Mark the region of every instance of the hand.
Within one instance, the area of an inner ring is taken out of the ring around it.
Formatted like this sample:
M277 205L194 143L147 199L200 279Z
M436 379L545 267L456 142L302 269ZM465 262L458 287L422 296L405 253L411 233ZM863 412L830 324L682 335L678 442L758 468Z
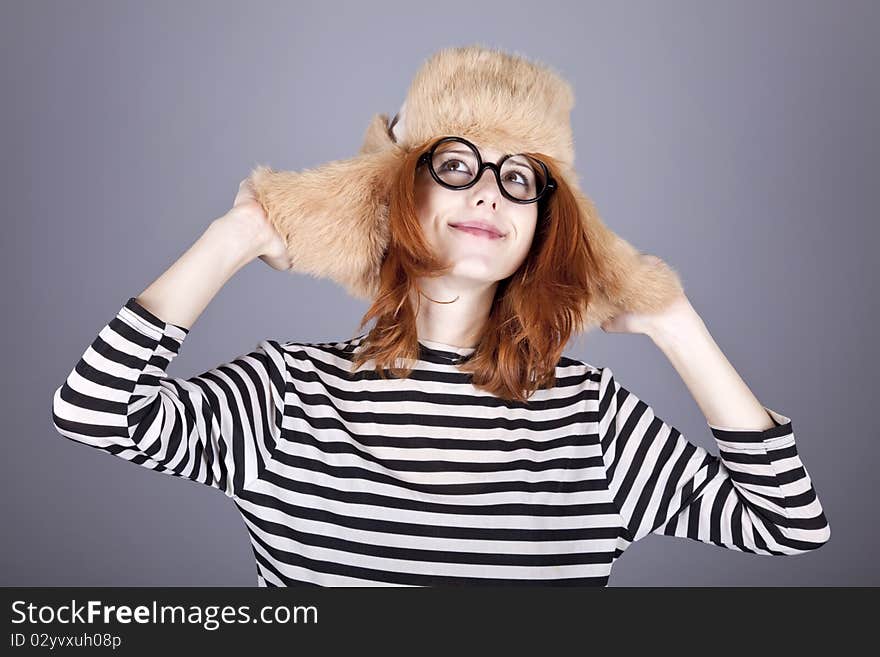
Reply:
M404 101L397 114L398 119L392 130L392 135L396 143L398 143L405 137L405 125L404 121L405 117L406 102Z
M256 198L250 177L241 181L231 209L216 222L228 224L235 230L238 238L252 244L254 254L275 270L286 271L292 269L293 263L284 239L271 224L262 206Z
M683 291L678 297L661 311L657 313L641 313L625 312L608 319L599 326L605 333L624 333L643 334L651 336L662 330L674 330L675 327L699 318ZM653 264L662 261L657 256L646 254L639 255L646 263Z

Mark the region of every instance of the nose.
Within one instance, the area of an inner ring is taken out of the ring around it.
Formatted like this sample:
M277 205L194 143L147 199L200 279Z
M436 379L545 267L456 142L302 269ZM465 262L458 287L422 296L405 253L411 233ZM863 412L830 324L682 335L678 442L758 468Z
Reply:
M494 173L490 168L486 167L480 173L477 181L470 190L473 198L476 199L476 204L484 200L497 207L497 202L502 196Z

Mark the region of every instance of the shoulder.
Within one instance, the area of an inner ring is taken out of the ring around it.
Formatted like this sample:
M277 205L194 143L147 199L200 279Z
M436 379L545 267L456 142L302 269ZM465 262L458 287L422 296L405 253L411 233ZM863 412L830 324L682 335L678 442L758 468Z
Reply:
M353 350L362 339L362 336L351 338L343 338L320 341L305 341L301 339L267 339L266 341L277 345L282 349L293 351L302 349L323 350L331 351L334 350L344 350L348 351Z
M568 380L570 384L579 384L586 388L594 388L599 389L611 374L610 369L604 366L594 364L585 360L563 355L560 359L557 365L557 379Z
M308 341L300 339L264 339L260 344L269 347L285 358L289 364L299 361L321 361L333 365L341 365L345 361L351 361L357 346L361 340L357 338L342 338L322 341Z

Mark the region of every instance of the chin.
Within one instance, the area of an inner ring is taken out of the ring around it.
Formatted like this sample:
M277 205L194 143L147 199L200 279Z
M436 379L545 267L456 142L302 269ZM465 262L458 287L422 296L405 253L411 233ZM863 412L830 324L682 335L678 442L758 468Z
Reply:
M483 266L484 263L476 263L463 260L456 263L456 265L447 276L451 280L455 280L471 284L490 285L498 282L506 277L503 272L496 271L493 267Z

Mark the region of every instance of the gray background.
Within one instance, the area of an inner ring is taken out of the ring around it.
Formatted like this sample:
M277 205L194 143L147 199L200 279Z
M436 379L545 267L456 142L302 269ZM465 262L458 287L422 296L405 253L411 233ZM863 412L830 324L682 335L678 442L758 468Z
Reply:
M421 61L441 47L477 42L527 54L556 68L572 82L577 99L572 117L580 181L611 229L675 266L712 335L762 403L792 418L800 451L832 526L831 541L816 552L784 558L750 555L685 539L650 536L630 547L614 568L609 585L878 585L875 396L878 308L874 254L880 233L877 223L880 5L876 2L529 2L407 3L178 2L3 2L0 18L4 232L2 266L5 343L2 585L256 585L256 571L246 530L231 500L212 488L126 463L61 437L51 426L51 397L102 326L184 252L212 220L228 211L239 182L256 162L295 170L355 155L369 120L377 112L395 113ZM350 337L367 306L327 280L276 272L257 259L228 282L193 328L169 374L186 378L250 350L262 338L319 342ZM570 341L566 354L613 369L618 379L694 442L718 453L705 420L675 370L646 335L605 334L597 328Z

